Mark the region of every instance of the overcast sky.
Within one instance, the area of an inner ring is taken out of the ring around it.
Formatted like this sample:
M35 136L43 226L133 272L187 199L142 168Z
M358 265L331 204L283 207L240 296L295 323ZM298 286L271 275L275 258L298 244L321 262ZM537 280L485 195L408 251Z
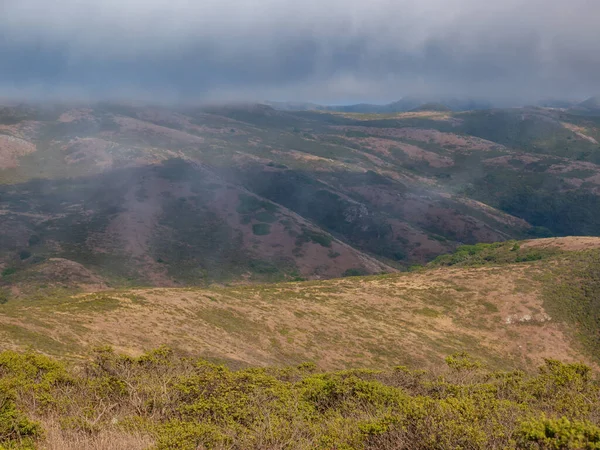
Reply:
M543 97L578 98L600 94L600 0L139 0L0 0L0 97L35 99L96 100L100 99L175 102L228 101L265 99L342 103L363 101L388 102L412 94L486 98L494 100L527 101Z

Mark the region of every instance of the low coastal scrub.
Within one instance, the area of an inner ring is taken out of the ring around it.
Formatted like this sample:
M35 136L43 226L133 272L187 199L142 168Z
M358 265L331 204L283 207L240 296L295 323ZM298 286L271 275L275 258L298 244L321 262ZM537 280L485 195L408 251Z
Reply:
M179 356L167 348L160 348L136 358L117 354L110 348L97 349L88 362L69 365L38 354L7 351L0 353L0 449L46 448L51 449L102 448L113 449L367 449L600 449L600 381L588 366L548 360L536 373L490 371L468 355L460 352L447 358L445 367L429 371L415 370L400 366L387 371L361 370L322 372L310 363L284 368L248 368L235 370L200 359Z

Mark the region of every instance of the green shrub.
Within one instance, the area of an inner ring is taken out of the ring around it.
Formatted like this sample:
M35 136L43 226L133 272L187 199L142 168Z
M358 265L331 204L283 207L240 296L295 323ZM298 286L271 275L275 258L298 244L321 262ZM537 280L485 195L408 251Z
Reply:
M274 448L307 450L317 448L389 450L404 448L443 450L448 449L598 449L600 444L600 385L591 369L583 364L565 364L549 359L536 374L520 372L491 372L464 352L447 357L448 366L431 372L399 366L390 371L360 369L322 372L312 362L286 367L253 367L236 370L200 359L180 356L165 346L137 357L121 356L109 348L98 348L88 360L67 371L62 364L44 356L6 351L0 354L0 448L29 448L42 443L43 429L27 417L59 418L63 433L93 437L104 430L149 434L154 437L156 449Z
M32 235L28 240L28 242L29 246L33 246L37 245L41 242L41 238L40 237L36 235Z
M209 423L195 423L187 421L173 420L157 428L155 432L157 439L156 450L196 450L200 448L213 448L218 445L226 445L230 440L220 427Z
M261 211L254 216L255 220L259 222L269 223L273 223L277 221L277 217L271 213L266 211Z
M237 212L241 214L249 214L254 213L263 209L267 211L272 213L278 211L278 207L272 203L251 195L245 194L239 194L239 200L240 202L237 208Z
M539 449L584 449L589 450L596 449L600 449L600 427L593 424L588 421L570 421L564 417L557 419L546 418L544 415L539 418L529 420L522 423L518 433L519 444L524 448Z
M42 433L40 425L36 422L32 421L16 408L14 401L9 394L0 390L0 449L5 447L12 448L17 446L20 448L33 448L33 440L41 437Z
M349 277L362 276L367 275L367 273L364 269L360 268L350 268L352 269L348 269L341 275L344 277Z
M279 272L279 268L274 264L268 261L254 259L249 261L249 268L254 272L261 274L275 274Z
M321 233L307 229L303 229L302 234L298 236L296 241L296 245L301 245L304 243L311 241L324 247L330 248L333 241L333 238L329 235Z
M535 238L546 238L553 237L554 235L548 228L539 226L535 226L531 228L527 231L528 235Z
M19 252L19 257L21 260L25 260L31 257L31 252L27 250L23 250Z
M8 267L3 270L1 274L5 277L8 276L15 274L17 271L17 269L13 267Z
M270 226L269 224L263 223L253 224L252 228L254 235L261 236L265 235L269 235L271 231Z
M433 260L430 264L433 266L471 266L495 264L504 264L520 262L530 262L540 260L560 253L560 250L551 248L541 249L532 248L522 249L518 242L510 241L488 244L481 243L474 245L465 245L458 247L454 253L447 255L442 255Z

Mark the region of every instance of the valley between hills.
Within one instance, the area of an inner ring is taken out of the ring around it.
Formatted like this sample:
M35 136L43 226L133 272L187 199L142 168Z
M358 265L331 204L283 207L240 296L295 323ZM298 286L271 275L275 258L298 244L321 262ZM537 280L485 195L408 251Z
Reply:
M11 104L0 109L0 449L374 449L596 448L600 441L600 110L592 100L566 108L533 107L460 111L430 103L405 111L319 109L313 106L252 104L197 108L145 107L113 104L36 106Z

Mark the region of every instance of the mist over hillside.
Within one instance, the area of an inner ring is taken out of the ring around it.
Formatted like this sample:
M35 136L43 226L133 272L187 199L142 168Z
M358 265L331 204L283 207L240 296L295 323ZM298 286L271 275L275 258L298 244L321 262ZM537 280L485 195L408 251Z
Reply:
M58 258L74 262L109 286L201 284L232 281L314 279L405 270L412 265L424 263L461 245L537 236L600 235L598 186L600 182L600 116L593 116L592 101L567 109L532 107L454 112L431 102L405 113L372 114L325 111L282 111L258 104L186 108L131 106L109 103L75 107L64 105L24 105L2 107L0 128L1 234L0 248L4 283L20 295L13 281L22 273L52 272L46 261Z
M600 448L600 49L598 0L419 0L218 0L0 0L0 450L590 450Z

